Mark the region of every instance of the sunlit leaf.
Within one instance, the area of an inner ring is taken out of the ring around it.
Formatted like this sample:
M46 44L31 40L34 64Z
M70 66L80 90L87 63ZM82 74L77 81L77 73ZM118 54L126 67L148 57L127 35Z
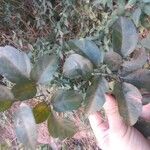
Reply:
M78 109L81 105L82 101L82 95L77 92L78 91L70 90L59 90L54 97L52 101L52 104L55 111L59 112L63 112L70 111Z
M66 60L63 67L63 73L66 77L73 78L77 78L83 76L89 76L87 75L93 71L93 66L91 62L89 60L78 54L73 54L69 56Z
M104 59L104 63L106 63L110 70L115 71L117 71L121 66L122 62L122 58L118 53L111 51L110 51L106 53Z
M0 74L1 74L6 77L6 78L12 82L18 83L19 82L26 79L27 80L26 78L29 78L30 73L31 69L31 66L30 61L28 57L24 52L20 52L20 51L11 46L7 46L3 47L0 47Z
M46 120L47 120L48 117L50 113L50 109L48 105L44 102L41 102L35 106L32 111L33 111L34 117L37 124L44 122Z
M56 55L47 55L49 54L45 55L39 58L39 59L35 64L31 72L31 78L39 84L46 84L52 80L53 78L53 76L57 69L59 64L58 59Z
M12 91L12 92L14 95L16 99L21 100L25 100L33 98L36 94L37 90L36 88L36 84L32 81L23 81L13 86Z
M94 82L88 89L86 93L85 108L85 112L86 110L87 115L91 114L97 111L100 111L103 106L103 105L105 102L105 93L108 92L109 87L108 83L106 79L102 77L98 78L97 77L94 81Z
M138 27L140 19L141 13L142 12L140 8L138 8L140 7L136 8L132 14L132 19L135 25Z
M133 56L130 61L125 61L122 65L122 69L123 67L122 72L123 74L128 73L134 71L143 67L143 65L145 65L147 61L148 57L147 53L146 53L145 49L137 49L139 50L135 50L133 54Z
M97 66L99 66L103 61L104 54L103 50L99 49L96 44L92 41L85 39L80 39L78 40L70 40L69 42L69 46L74 50L77 52L81 52L82 53Z
M150 122L149 121L145 121L141 119L134 125L135 128L142 133L143 136L144 134L144 137L147 137L145 138L150 137Z
M10 108L13 103L14 99L14 97L12 93L6 86L0 85L0 112L3 111L4 111Z
M8 100L4 100L6 101L0 101L0 112L3 112L7 110L12 106L13 102L14 101Z
M112 28L113 28L112 36L113 50L120 53L121 55L122 53L122 56L126 57L133 52L137 45L138 40L138 36L134 23L129 19L125 17L120 17L114 24Z
M142 109L142 101L141 103L142 97L138 89L134 86L128 83L123 82L122 84L117 82L114 87L114 94L117 100L118 104L119 112L120 114L123 118L125 122L129 125L134 125L137 121L139 116L140 116Z
M148 90L150 90L150 70L144 69L140 69L124 77L121 78L126 82L128 82L134 85L139 88L144 88Z
M48 128L49 132L52 137L57 138L64 139L68 137L72 137L76 132L77 131L76 127L73 122L70 121L66 119L61 118L56 116L51 112L48 118Z
M37 132L35 120L31 109L30 107L23 103L20 106L19 110L16 111L15 114L14 120L15 130L17 137L20 142L24 144L24 145L27 149L31 149L35 150L37 137Z

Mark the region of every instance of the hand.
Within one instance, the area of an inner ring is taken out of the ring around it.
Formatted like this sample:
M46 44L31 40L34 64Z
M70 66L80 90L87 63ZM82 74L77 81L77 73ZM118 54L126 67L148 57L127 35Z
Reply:
M112 96L106 95L106 103L104 104L104 108L107 116L107 120L105 122L104 120L99 112L90 115L89 118L90 123L96 138L99 146L102 150L150 150L150 142L149 140L144 138L144 137L139 131L132 127L126 125L123 121L119 113L116 101L115 100ZM144 109L144 113L146 113L146 109ZM147 114L146 119L148 116ZM150 109L148 110L149 111L150 111ZM149 112L147 113L150 114Z

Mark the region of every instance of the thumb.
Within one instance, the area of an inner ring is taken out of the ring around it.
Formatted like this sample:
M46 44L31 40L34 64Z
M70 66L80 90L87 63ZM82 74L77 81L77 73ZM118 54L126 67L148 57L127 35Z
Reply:
M122 129L126 129L127 127L123 121L122 117L120 116L117 103L115 99L110 95L105 95L106 101L105 105L104 103L104 108L107 116L110 130L113 130L114 132L117 131L117 133L119 128L119 130Z

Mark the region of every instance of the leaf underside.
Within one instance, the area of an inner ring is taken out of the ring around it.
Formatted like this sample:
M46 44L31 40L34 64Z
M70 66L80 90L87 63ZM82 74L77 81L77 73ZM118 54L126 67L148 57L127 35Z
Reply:
M49 54L45 55L39 58L39 59L35 64L33 67L32 71L31 72L31 79L38 83L39 84L46 84L52 80L53 79L53 75L54 75L58 67L59 63L58 57L55 55L47 55Z
M17 83L21 82L23 80L28 80L28 79L30 76L31 66L30 61L26 53L18 51L18 50L11 46L7 46L3 47L0 47L0 74L6 77L6 78L12 82Z
M74 40L70 40L69 43L68 43L71 48L77 52L80 52L86 56L89 60L97 66L98 66L103 62L104 52L98 48L96 44L92 41L86 39L82 39L76 40L76 39Z
M82 101L82 95L77 92L78 91L70 90L61 90L57 91L57 92L52 101L52 104L55 111L59 112L63 112L70 111L78 109L81 105Z
M63 72L64 76L68 77L72 79L74 78L85 77L93 71L93 66L91 62L89 60L78 54L73 54L69 56L66 60L63 67Z
M34 150L36 146L37 134L36 124L34 118L32 111L30 107L23 103L20 106L19 110L17 110L15 114L14 121L15 130L17 137L20 142L24 144L24 146L28 149L30 148Z

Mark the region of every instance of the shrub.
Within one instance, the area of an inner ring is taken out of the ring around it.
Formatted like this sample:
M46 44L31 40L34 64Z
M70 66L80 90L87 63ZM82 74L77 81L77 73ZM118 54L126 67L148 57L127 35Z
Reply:
M11 89L4 85L0 85L0 111L4 111L10 108L15 101L22 101L30 99L36 96L38 86L48 85L53 86L57 86L57 90L50 101L43 101L39 103L32 109L24 103L21 104L19 109L15 115L15 129L19 140L25 145L34 149L36 142L36 123L38 124L47 120L48 130L53 137L62 139L73 136L77 130L75 125L67 119L56 116L56 112L61 113L78 110L81 106L84 110L86 118L90 114L101 110L105 102L105 94L109 93L115 96L118 104L120 114L128 125L133 125L138 121L143 105L149 103L142 91L150 92L150 73L148 59L149 39L147 38L139 42L137 27L139 24L140 17L143 11L145 15L149 15L149 10L144 2L138 3L138 4L139 8L135 9L131 17L123 15L125 10L119 7L118 12L112 13L111 18L106 26L109 30L107 36L111 36L111 45L108 51L104 51L103 48L88 37L84 38L74 39L65 42L64 47L70 50L60 57L54 52L42 56L33 64L26 53L22 52L11 46L0 47L0 74L10 81L13 85ZM126 6L127 10L132 4L133 1L129 1ZM150 125L147 121L144 125L142 121L142 128L146 123L147 131ZM105 4L112 8L108 0ZM119 4L119 6L123 6L123 4Z

